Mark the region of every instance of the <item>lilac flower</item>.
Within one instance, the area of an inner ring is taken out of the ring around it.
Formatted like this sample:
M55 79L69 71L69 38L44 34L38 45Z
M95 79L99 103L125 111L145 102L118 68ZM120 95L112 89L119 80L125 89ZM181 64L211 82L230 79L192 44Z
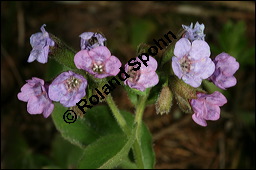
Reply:
M30 38L30 43L33 49L32 50L28 59L28 61L29 63L34 61L35 60L36 60L41 63L47 63L48 60L49 46L53 46L55 45L54 41L50 38L48 32L46 32L44 28L46 26L45 24L41 26L41 28L42 34L41 32L33 34Z
M132 70L133 68L133 67L128 65L128 62L125 66L125 71L130 77L125 80L124 83L125 84L132 88L139 89L137 90L143 91L147 88L154 86L157 84L158 84L159 80L157 73L156 75L156 70L158 65L156 60L153 57L149 56L149 59L147 63L148 66L145 66L142 62L137 56L136 61L134 59L134 63L136 62L140 62L141 64L141 65L140 69L136 71ZM144 55L142 55L142 59L145 60L146 60L146 56Z
M49 96L51 100L55 101L59 101L63 106L67 107L71 107L76 105L76 103L80 101L86 94L85 90L87 86L87 80L82 76L75 73L71 71L67 71L69 72L64 72L62 73L50 84L49 89Z
M216 56L216 57L213 61L215 64L215 70L213 74L209 79L211 81L218 87L225 90L225 89L236 85L237 81L235 77L233 76L236 71L237 71L239 67L239 63L237 62L235 58L224 52L220 54Z
M188 39L184 38L182 38L175 44L174 55L176 56L173 56L172 61L172 68L175 74L178 78L183 80L186 83L194 87L198 87L201 85L202 79L205 79L209 77L213 74L215 67L213 61L209 58L210 54L210 48L208 44L204 41L202 40L196 40L191 43Z
M204 24L199 24L197 21L195 25L193 29L193 24L192 22L190 26L182 25L183 29L186 30L186 31L183 36L184 38L188 38L190 41L199 40L204 40L205 34L203 32L205 27Z
M194 114L192 115L192 119L198 124L202 126L207 126L206 120L218 120L220 117L220 110L219 106L222 106L227 103L227 100L224 95L217 91L215 91L215 92L209 95L210 94L198 93L197 96L199 98L195 99L192 99L190 103L194 111Z
M78 69L82 69L88 72L93 75L97 78L104 78L110 76L115 76L120 72L119 68L121 67L121 63L119 59L116 57L111 55L111 54L107 47L103 46L99 46L99 47L94 48L89 51L87 50L82 50L77 53L74 58L74 62L76 66Z
M80 35L81 39L81 50L90 50L96 47L100 46L104 46L104 42L106 41L106 38L102 35L99 33L89 32L85 32Z
M46 118L51 114L54 108L54 104L52 102L49 98L47 93L48 89L48 84L47 86L44 82L44 80L34 77L33 76L32 80L27 80L27 83L21 88L21 92L19 93L18 94L18 99L25 102L28 102L27 107L27 111L31 114L39 114L43 113L43 116Z

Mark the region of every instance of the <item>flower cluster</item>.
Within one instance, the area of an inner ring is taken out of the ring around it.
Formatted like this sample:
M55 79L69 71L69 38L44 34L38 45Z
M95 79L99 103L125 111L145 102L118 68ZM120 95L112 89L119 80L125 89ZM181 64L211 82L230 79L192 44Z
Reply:
M203 32L205 27L203 23L200 25L197 21L193 29L193 23L189 26L182 25L185 32L182 37L175 45L174 51L174 55L172 58L172 68L174 73L178 78L183 80L187 84L195 88L199 87L204 79L206 79L214 83L218 87L225 90L225 89L236 85L236 79L233 75L239 69L239 64L235 58L226 53L222 53L216 56L213 61L210 57L211 52L209 46L205 40L205 35ZM215 92L209 95L204 93L198 93L195 100L192 96L190 99L190 104L194 112L192 116L193 120L198 124L202 126L206 126L207 125L205 120L215 120L219 119L220 115L220 111L219 107L225 104L228 100L219 92Z
M52 112L54 108L53 102L60 102L65 107L70 107L74 106L86 95L87 81L85 77L81 75L69 70L58 75L52 82L45 84L43 79L36 78L32 78L32 80L27 80L27 82L21 89L21 91L18 95L19 100L27 102L28 109L27 109L30 114L39 114L43 113L44 117L48 117ZM76 67L83 70L97 78L101 79L110 76L116 76L120 71L122 65L119 59L111 54L109 50L105 45L106 38L101 33L85 32L80 35L81 39L81 50L74 55L74 62ZM125 67L126 71L130 74L128 79L124 83L132 88L134 88L143 91L147 88L153 86L158 83L158 77L156 73L157 63L155 59L149 56L148 68L144 65L141 66L141 70L137 71L131 71L128 67L127 63ZM44 24L41 28L42 33L33 34L30 39L32 48L33 48L29 57L28 62L32 62L36 59L42 63L46 63L48 60L48 56L50 51L50 47L58 48L58 46L54 47L56 43L50 36L48 32L44 29L45 25ZM136 61L142 63L144 55L141 60Z
M142 53L137 58L131 58L122 68L122 64L116 56L112 55L109 49L105 45L106 39L101 33L85 32L79 35L81 39L81 49L76 54L72 53L72 62L74 62L72 70L67 70L58 75L55 79L50 82L45 83L42 79L34 77L25 84L18 95L18 99L28 103L26 108L30 114L43 114L45 118L51 114L54 108L53 102L59 102L65 107L72 107L85 100L87 85L91 82L87 80L85 76L90 75L92 79L104 79L110 76L118 76L120 80L124 81L124 85L136 90L143 91L158 84L160 79L156 72L158 68L158 62L154 57L157 53L152 53L151 48L148 50L152 54ZM192 22L190 26L183 25L183 34L176 43L173 50L170 50L172 58L171 67L173 72L171 76L167 70L159 70L169 75L162 78L168 77L165 82L157 101L157 113L168 113L172 104L172 98L175 97L181 109L185 112L192 113L192 119L198 124L202 126L207 126L206 120L218 120L220 116L220 107L228 102L224 95L217 91L211 94L206 92L199 88L203 81L207 80L213 83L218 87L224 90L236 85L237 81L233 74L239 69L239 64L234 57L224 52L218 55L212 60L211 55L210 47L206 41L204 32L205 26L197 22L194 26ZM32 62L35 60L42 63L47 63L48 59L48 55L54 55L55 49L62 48L53 36L46 31L43 24L40 33L33 34L30 38L32 49L27 62ZM157 44L160 41L167 45L163 39L157 40ZM113 85L112 80L118 81L114 77L111 81L109 87ZM165 37L171 42L167 34ZM98 83L104 81L94 81ZM92 98L89 99L92 103Z

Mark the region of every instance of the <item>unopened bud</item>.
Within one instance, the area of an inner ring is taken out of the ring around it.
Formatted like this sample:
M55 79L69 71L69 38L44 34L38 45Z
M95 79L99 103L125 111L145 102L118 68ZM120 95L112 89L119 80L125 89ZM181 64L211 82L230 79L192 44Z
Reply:
M185 83L181 80L179 79L175 76L171 76L170 81L170 85L172 92L174 96L177 101L177 103L182 111L186 113L193 113L193 111L189 102L192 99L196 99L197 97L196 95L197 89L192 87Z
M167 114L171 111L170 110L172 105L172 101L173 95L169 87L168 86L164 86L161 91L159 95L157 100L156 105L155 104L157 114L162 114L160 115Z

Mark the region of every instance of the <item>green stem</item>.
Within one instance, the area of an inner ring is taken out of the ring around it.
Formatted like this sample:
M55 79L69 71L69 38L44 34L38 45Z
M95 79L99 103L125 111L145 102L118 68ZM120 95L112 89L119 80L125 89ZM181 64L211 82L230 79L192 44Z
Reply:
M137 123L138 125L136 131L136 136L135 143L133 145L133 149L136 162L137 165L139 169L144 169L143 156L143 154L141 148L141 127L142 119L144 111L146 104L147 99L150 92L150 89L146 95L141 97L139 102L137 106L135 118L134 123Z
M138 168L139 169L144 169L143 155L142 153L140 141L136 138L134 143L133 146L133 152L135 157L135 161Z
M126 135L129 136L130 132L130 130L127 125L126 121L122 115L121 114L114 101L113 100L112 96L111 95L110 93L109 95L106 99L106 101L108 104L111 110L119 125Z
M148 95L150 91L148 91L147 95L141 97L139 102L137 106L135 119L134 122L138 124L136 131L136 137L135 141L133 145L133 150L136 162L137 167L140 169L144 169L143 156L143 154L141 148L141 137L140 139L141 131L141 125L143 114L145 108ZM130 129L129 129L125 120L121 114L114 101L111 95L109 95L106 99L106 101L108 104L111 110L119 125L126 135L129 136L130 134Z
M142 120L143 113L145 108L146 101L148 97L149 92L148 91L147 95L143 96L142 95L136 109L135 122L136 124L137 122L139 126L140 125Z

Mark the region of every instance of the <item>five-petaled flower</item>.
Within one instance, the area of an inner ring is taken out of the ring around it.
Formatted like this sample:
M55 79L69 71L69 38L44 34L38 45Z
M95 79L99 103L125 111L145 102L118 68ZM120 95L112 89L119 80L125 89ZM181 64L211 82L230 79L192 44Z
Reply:
M42 34L41 32L31 35L30 39L30 43L33 49L32 50L28 59L28 61L29 63L34 61L35 60L36 60L41 63L43 63L43 64L48 62L48 54L50 49L49 48L55 45L55 42L49 37L49 33L43 28L46 26L45 24L41 26L41 28Z
M174 55L172 59L172 68L174 72L177 77L193 87L198 87L202 84L202 79L206 79L212 75L215 69L215 66L213 62L210 57L210 48L208 44L204 41L202 40L196 40L191 43L187 38L181 38L175 45L174 51Z
M99 33L89 32L85 32L80 35L81 39L81 50L90 50L96 47L100 46L104 46L104 41L105 43L106 39L103 35Z
M39 114L43 113L43 116L46 118L51 114L54 108L54 104L52 102L49 98L47 93L48 89L48 85L43 82L45 81L39 78L33 77L32 80L27 80L27 82L21 89L21 91L22 92L18 93L18 99L25 102L28 102L27 107L27 111L31 114Z
M149 56L148 55L149 59L147 63L147 66L144 65L141 60L137 57L135 61L134 59L134 63L136 62L140 62L141 64L140 69L139 69L136 71L133 70L133 67L128 65L128 62L125 66L125 70L127 74L129 74L130 77L125 80L124 83L125 84L132 88L139 89L137 90L143 91L147 88L155 86L159 81L158 74L157 76L156 70L158 65L156 60L153 57ZM147 57L144 55L142 55L142 59L145 60L146 60Z
M110 76L115 76L119 73L121 65L121 64L120 60L116 57L111 55L111 54L107 47L103 46L99 46L99 47L94 48L89 51L87 50L82 50L77 53L74 58L74 62L75 64L78 69L82 69L93 75L94 77L102 79L103 78Z
M77 102L78 102L86 95L86 91L85 90L87 86L87 80L82 76L75 73L71 71L67 71L69 72L64 72L62 73L54 79L54 81L50 84L49 89L49 98L54 101L59 101L62 105L66 107L70 107L75 106Z
M233 76L238 69L239 68L239 64L234 57L233 57L228 54L224 52L218 55L217 55L213 61L215 64L215 70L213 74L209 79L211 81L218 87L225 90L225 89L236 85L237 81L235 77Z
M188 38L190 41L199 40L204 40L205 34L203 32L205 27L204 24L199 24L197 21L195 25L193 29L193 24L192 22L190 26L182 25L182 26L185 31L185 33L183 35L184 38Z
M198 124L202 126L207 126L206 120L218 120L220 117L220 108L218 107L222 106L227 103L227 100L225 96L219 92L217 91L215 91L215 92L211 94L199 93L197 95L197 99L192 99L190 102L193 109L194 113L192 116L192 119Z

